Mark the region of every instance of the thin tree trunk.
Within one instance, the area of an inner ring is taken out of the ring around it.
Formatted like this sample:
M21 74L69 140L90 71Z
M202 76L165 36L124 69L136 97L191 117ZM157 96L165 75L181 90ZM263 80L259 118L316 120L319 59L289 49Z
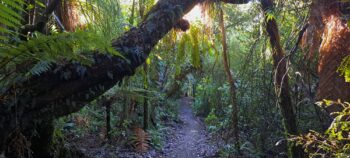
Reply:
M261 0L262 8L264 11L266 23L266 30L269 36L273 55L273 61L275 73L274 80L275 88L278 99L278 103L280 107L281 113L282 111L283 121L284 125L287 136L290 134L294 135L298 135L298 130L296 120L295 113L293 109L292 101L290 95L288 78L287 61L285 54L280 43L280 38L278 26L276 21L273 17L272 19L267 18L267 11L273 9L273 0ZM302 152L301 148L295 146L290 144L290 148L291 156L295 158L299 158L302 157Z
M147 93L145 93L143 105L144 111L144 116L143 120L144 128L142 128L146 131L149 127L149 108L147 96ZM147 63L145 63L143 64L144 78L144 82L143 86L144 90L147 90L148 88L148 67ZM141 19L145 18L144 17L144 11L145 5L143 0L140 0L139 3L139 11Z
M222 8L220 8L219 23L222 35L222 39L223 55L223 61L225 72L227 76L228 81L230 86L230 92L232 108L233 108L232 113L232 121L233 133L235 140L235 145L236 151L240 154L239 134L238 123L238 107L236 99L236 91L235 82L231 73L228 61L228 51L226 37L226 31L224 21L224 13Z
M129 22L132 26L134 24L135 14L135 4L136 6L135 2L136 4L135 0L132 1L131 15L129 19Z
M147 130L149 127L149 108L147 96L147 93L145 92L143 107L144 109L144 119L143 117L144 124L143 122L144 126L144 130ZM148 86L148 78L147 74L148 76L147 69L147 64L145 63L143 67L144 73L145 73L144 76L144 89L147 90Z

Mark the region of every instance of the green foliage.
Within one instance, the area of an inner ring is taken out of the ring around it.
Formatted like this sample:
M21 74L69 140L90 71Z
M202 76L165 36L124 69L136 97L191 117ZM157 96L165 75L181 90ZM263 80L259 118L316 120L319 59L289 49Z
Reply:
M89 30L103 37L104 37L104 41L109 41L117 37L128 28L127 25L123 24L126 20L123 16L122 11L119 0L91 0L89 1L83 2L79 1L79 4L82 10L84 16L90 26L89 25Z
M27 37L25 41L19 41L18 37L23 35L19 35L19 30L24 27L22 19L22 14L27 11L23 9L27 4L28 10L33 9L31 5L22 0L5 0L0 3L0 80L0 85L5 88L17 82L21 82L32 75L39 75L44 72L50 70L51 66L56 64L77 63L87 66L91 65L93 61L91 57L93 53L107 53L112 55L121 56L111 45L110 41L122 32L121 25L123 19L114 17L121 17L119 5L119 1L112 0L102 1L97 0L95 1L84 2L78 1L88 23L86 29L70 33L66 32L56 32L46 35L36 32ZM36 0L37 6L45 7L45 5Z
M219 125L219 121L217 116L216 115L214 111L216 110L214 109L212 109L212 110L209 114L205 119L205 123L207 124L209 131L213 132L217 129L217 125Z
M22 6L26 3L24 0L2 0L0 3L0 46L7 45L6 43L12 38L10 37L16 36L17 34L16 30L20 28L22 20L22 15L20 14L24 11Z
M151 129L147 131L150 135L151 137L151 141L150 143L152 146L153 147L157 150L161 150L163 146L164 138L164 134L163 134L161 129Z
M190 34L192 43L192 56L191 54L192 59L191 61L193 66L194 65L197 68L199 68L201 64L200 63L200 52L199 37L199 33L200 35L199 29L193 26L192 26L190 30Z
M92 32L82 31L78 31L73 33L66 33L66 32L48 36L37 33L37 36L25 42L21 42L16 46L6 46L0 47L0 63L1 65L0 72L6 75L0 75L0 84L5 87L10 85L18 80L19 77L29 77L32 75L38 75L50 69L51 65L58 62L64 63L67 62L75 62L80 63L83 65L91 65L93 61L90 57L94 52L92 51L97 51L100 53L106 53L121 56L118 52L113 49L109 43L103 36L99 36ZM14 65L22 65L19 72L14 70Z
M350 82L350 56L348 56L344 58L342 62L337 71L343 76L344 76L346 82Z
M350 116L350 104L346 102L343 103L339 101L336 102L327 100L328 101L319 102L318 105L324 105L324 104L328 105L335 104L339 105L344 109L340 112L336 112L332 113L334 120L330 126L324 134L319 133L315 131L311 131L307 134L291 138L291 140L300 144L304 147L306 153L309 154L309 157L350 157L350 145L349 147L350 139L350 124L349 120Z

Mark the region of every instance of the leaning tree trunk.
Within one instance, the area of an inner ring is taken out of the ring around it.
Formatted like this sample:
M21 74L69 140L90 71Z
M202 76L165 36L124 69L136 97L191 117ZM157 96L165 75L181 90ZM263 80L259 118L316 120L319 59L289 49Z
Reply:
M10 135L16 128L22 131L33 126L33 122L43 122L78 111L88 103L100 95L120 81L124 76L133 75L136 68L143 63L152 49L165 34L172 29L177 20L194 7L198 2L197 0L176 0L170 1L164 0L160 0L149 13L145 21L141 23L139 27L132 29L117 39L112 41L112 46L124 56L126 60L119 57L113 57L108 55L98 54L94 54L94 65L87 67L76 64L58 65L54 66L52 70L38 76L34 76L23 83L9 89L5 95L10 97L8 100L0 102L0 152L5 151L8 147L6 142L11 140ZM60 76L67 72L71 74L70 79L65 79ZM81 67L86 70L84 74L79 73Z
M292 102L289 89L288 74L287 66L288 62L285 55L284 51L280 43L280 36L278 26L276 21L273 17L272 19L267 18L267 12L273 9L273 0L261 0L262 9L264 10L266 26L266 30L269 36L272 50L274 70L275 70L274 81L276 93L278 98L278 102L280 109L282 113L285 130L287 135L291 134L292 135L297 135L298 131L295 114L293 108ZM303 157L301 148L294 145L290 144L290 151L292 157L297 158Z
M238 123L238 108L236 96L236 91L235 82L231 73L228 61L228 51L226 37L226 30L224 22L224 13L222 8L220 8L219 22L220 28L222 34L222 38L221 42L222 42L223 53L222 55L223 59L223 63L225 71L230 87L230 95L232 107L232 119L233 135L235 140L234 141L236 151L240 154L239 134Z
M7 151L9 142L28 129L35 129L34 123L45 122L77 111L112 87L123 79L123 77L133 75L137 67L144 63L152 49L158 42L163 37L172 29L174 25L183 15L191 10L191 9L202 0L159 0L155 6L150 10L142 23L137 28L133 28L120 37L111 42L113 47L125 57L125 59L119 57L102 54L97 53L93 55L94 64L86 67L79 64L73 63L52 66L51 70L37 76L32 77L10 88L0 96L6 96L6 100L1 100L0 105L0 153ZM37 24L25 26L21 31L24 34L35 31L41 30L48 20L48 17L52 12L55 4L61 0L53 0L51 4L46 9L42 17ZM238 1L230 0L226 3L246 3L246 1ZM68 73L71 74L69 78L61 77Z

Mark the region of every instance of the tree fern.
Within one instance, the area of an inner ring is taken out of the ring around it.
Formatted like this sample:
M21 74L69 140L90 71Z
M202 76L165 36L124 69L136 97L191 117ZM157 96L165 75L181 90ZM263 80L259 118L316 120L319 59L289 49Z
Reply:
M118 52L111 47L110 42L105 40L104 37L96 35L95 33L86 31L79 31L72 33L61 33L53 35L48 35L36 34L36 37L25 42L21 42L18 46L6 46L0 47L0 86L6 86L8 80L12 80L19 76L38 75L50 69L51 65L59 61L62 63L69 62L76 62L84 65L88 65L92 64L92 60L90 57L93 52L107 53L121 56ZM19 65L21 72L18 72L18 67L14 66Z

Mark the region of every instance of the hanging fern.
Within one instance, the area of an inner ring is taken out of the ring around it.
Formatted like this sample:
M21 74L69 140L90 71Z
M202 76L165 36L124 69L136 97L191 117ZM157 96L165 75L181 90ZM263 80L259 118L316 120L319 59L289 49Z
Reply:
M191 34L192 48L192 53L191 58L192 58L191 62L192 60L192 65L197 68L199 68L201 64L200 63L200 53L199 36L199 28L195 27L191 27L190 34Z

